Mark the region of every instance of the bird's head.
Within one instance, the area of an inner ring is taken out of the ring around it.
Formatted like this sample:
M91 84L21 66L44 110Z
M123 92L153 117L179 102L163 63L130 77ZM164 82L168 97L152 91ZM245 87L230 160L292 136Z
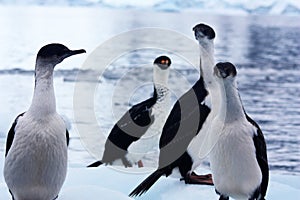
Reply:
M226 79L232 79L237 75L237 71L235 66L232 63L228 62L218 62L214 68L214 74L217 78L225 80Z
M168 57L163 55L158 57L154 60L153 66L154 64L154 69L153 78L154 84L158 86L159 85L167 87L167 85L169 74L169 68L171 64L171 59Z
M52 43L42 47L39 51L37 55L37 60L39 60L43 62L46 62L53 65L54 66L60 63L66 58L77 54L85 53L87 52L83 49L75 50L71 50L69 49L65 46L61 44L56 43Z
M216 35L214 29L209 26L205 24L201 24L203 23L199 24L197 24L194 28L193 26L194 36L195 34L195 39L199 41L204 39L205 38L209 40L213 40L214 39Z
M161 56L157 57L154 61L154 65L158 66L161 70L165 70L169 68L171 64L171 59L169 57L165 56Z

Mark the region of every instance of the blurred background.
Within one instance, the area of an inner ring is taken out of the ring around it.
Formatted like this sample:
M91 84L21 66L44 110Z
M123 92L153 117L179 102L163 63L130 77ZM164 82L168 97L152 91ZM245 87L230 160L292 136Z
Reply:
M173 101L187 90L200 77L197 68L179 55L172 52L166 52L162 49L147 48L129 52L112 60L110 64L104 66L99 62L99 67L105 69L105 75L100 75L93 105L87 105L85 109L93 109L99 124L84 123L88 133L103 139L93 140L99 151L99 155L91 155L82 139L84 133L78 133L78 123L74 117L73 98L75 83L90 85L88 78L91 72L87 71L87 78L78 80L76 75L82 70L81 66L91 52L100 45L125 32L145 28L152 28L172 30L194 41L192 27L201 22L208 24L216 30L216 61L230 61L238 67L239 90L246 110L251 117L259 123L267 141L268 153L271 170L281 174L300 174L300 56L300 0L213 0L209 1L199 0L151 0L147 1L131 0L24 0L0 0L0 139L0 152L4 155L6 135L15 117L30 107L34 84L34 68L36 53L45 44L56 42L64 44L71 49L85 48L88 54L73 57L66 60L56 68L55 83L58 110L65 118L69 125L71 138L69 163L71 167L82 167L94 160L93 156L101 157L105 138L116 121L131 105L151 96L152 62L158 55L165 54L171 57L173 63L169 82L173 93ZM115 92L116 84L119 91L124 91L129 83L137 87L128 98L128 92ZM189 52L189 44L183 44L174 39L172 45L183 45ZM168 40L169 35L161 35L157 42ZM118 50L124 44L120 43L109 51ZM132 46L137 41L132 38ZM156 163L148 161L150 166ZM139 85L142 81L146 84Z

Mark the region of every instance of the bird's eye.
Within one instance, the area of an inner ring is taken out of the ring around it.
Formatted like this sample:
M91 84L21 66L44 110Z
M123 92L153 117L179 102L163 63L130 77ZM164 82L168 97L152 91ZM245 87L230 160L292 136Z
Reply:
M161 60L161 64L165 64L167 62L165 60Z

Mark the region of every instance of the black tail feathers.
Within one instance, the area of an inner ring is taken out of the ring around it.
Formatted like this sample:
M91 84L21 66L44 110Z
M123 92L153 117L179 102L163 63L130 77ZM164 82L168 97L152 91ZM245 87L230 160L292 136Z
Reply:
M101 161L97 161L87 166L88 167L97 167L103 164Z
M163 175L166 174L161 170L157 170L154 172L149 176L140 184L128 195L132 197L136 196L140 196L148 191L153 184Z

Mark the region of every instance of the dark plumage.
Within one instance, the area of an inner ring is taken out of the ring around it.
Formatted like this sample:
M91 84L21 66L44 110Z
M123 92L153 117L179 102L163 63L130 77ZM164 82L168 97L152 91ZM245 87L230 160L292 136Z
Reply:
M178 167L181 175L186 182L187 183L196 183L189 178L188 172L191 170L193 162L191 157L186 150L189 144L195 135L197 135L210 111L210 110L206 105L202 103L207 95L202 76L187 93L185 93L175 104L164 126L160 140L160 146L159 165L158 169L154 172L130 193L130 196L136 196L141 195L147 191L162 175L169 176L174 168Z
M6 149L5 156L7 156L9 150L12 144L14 138L15 132L15 127L17 123L17 121L19 117L24 115L25 111L24 113L19 114L14 121L8 133L6 143Z
M177 101L172 109L164 126L160 140L160 146L159 165L158 169L154 172L130 193L130 196L136 196L141 195L147 191L162 175L168 176L172 173L173 169L178 168L182 178L187 184L212 184L211 175L199 176L191 171L194 163L192 156L188 151L188 148L191 142L199 132L206 119L210 112L210 108L203 103L203 102L208 94L208 92L204 83L203 71L200 61L200 68L201 74L200 78L189 91L188 91L181 97ZM193 30L198 30L195 36L198 37L205 37L212 41L215 37L215 33L213 29L204 24L198 24Z
M138 140L148 129L153 122L153 116L151 116L151 108L156 102L157 98L157 94L155 88L153 97L133 106L130 110L125 113L120 120L116 123L108 137L108 138L105 144L105 150L103 155L102 162L105 163L112 164L113 161L120 158L125 166L127 167L131 166L130 162L125 157L127 150L129 146L133 142ZM92 167L91 165L88 167Z
M126 112L121 118L114 126L109 135L106 141L104 153L101 161L97 161L89 165L88 167L97 167L103 163L112 165L115 160L120 159L125 167L131 167L132 163L128 159L126 156L127 155L129 146L134 142L140 139L148 130L150 126L154 123L155 117L152 113L153 106L157 103L158 98L164 98L163 96L168 95L162 91L158 90L156 87L160 87L161 82L156 83L155 81L167 81L165 80L159 80L160 73L164 74L171 64L171 60L166 56L160 56L154 60L154 68L158 69L154 71L154 91L152 97L142 102L135 105ZM167 76L162 79L166 79L169 77Z
M258 198L259 195L261 195L261 197L265 197L268 185L269 179L269 169L267 155L267 149L265 140L262 132L260 128L256 122L252 119L245 113L247 119L251 124L257 128L257 134L253 136L253 141L255 146L256 152L256 158L262 172L262 181L260 186L254 194L254 198Z

